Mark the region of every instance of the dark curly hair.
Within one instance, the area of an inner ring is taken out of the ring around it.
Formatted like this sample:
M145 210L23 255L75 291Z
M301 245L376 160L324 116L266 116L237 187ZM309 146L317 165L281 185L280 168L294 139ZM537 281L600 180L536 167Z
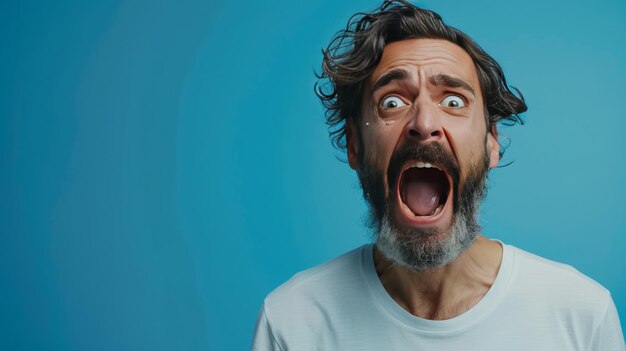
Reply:
M513 87L517 95L508 87L501 66L468 36L459 30L447 25L437 13L417 7L403 0L385 0L377 11L370 13L357 13L350 18L346 28L336 33L327 48L323 52L322 73L315 75L318 79L314 87L315 92L326 109L326 122L329 127L329 134L335 147L341 150L345 150L346 121L359 121L363 87L366 81L380 61L385 45L395 41L418 38L441 39L454 43L464 49L472 59L476 68L485 105L486 116L488 131L495 124L501 121L508 125L523 124L520 114L526 111L527 107L520 91ZM504 150L500 148L501 157Z

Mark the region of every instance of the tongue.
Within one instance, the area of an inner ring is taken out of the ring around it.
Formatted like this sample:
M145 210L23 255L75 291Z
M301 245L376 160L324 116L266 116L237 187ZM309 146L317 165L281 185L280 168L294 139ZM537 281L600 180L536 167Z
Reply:
M432 214L438 206L440 201L439 197L440 191L440 186L435 182L424 180L413 180L408 182L404 186L404 202L411 210L415 214L419 216L427 216Z

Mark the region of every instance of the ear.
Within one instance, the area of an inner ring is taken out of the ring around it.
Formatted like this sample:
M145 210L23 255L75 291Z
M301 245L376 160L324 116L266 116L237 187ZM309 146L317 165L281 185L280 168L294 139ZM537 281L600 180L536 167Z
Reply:
M354 128L353 122L346 122L345 126L346 138L346 146L347 150L348 162L351 168L355 170L359 170L359 148L360 142L358 139L358 134Z
M496 125L495 126L495 122L487 136L487 146L489 154L490 159L489 166L490 169L497 167L500 159L500 146L498 142L498 133Z

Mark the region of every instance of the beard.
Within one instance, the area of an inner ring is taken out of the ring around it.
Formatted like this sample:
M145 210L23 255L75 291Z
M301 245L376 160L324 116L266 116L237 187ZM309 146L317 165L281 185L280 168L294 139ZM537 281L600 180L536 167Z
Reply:
M374 231L375 247L392 263L413 271L420 271L440 267L449 263L472 244L481 230L478 220L479 207L486 194L486 179L489 166L489 156L485 142L483 157L471 165L460 189L460 170L453 153L438 143L418 145L410 145L398 150L392 155L387 172L388 187L385 187L383 173L372 167L361 167L358 174L364 196L369 206L369 227ZM453 197L453 209L452 222L448 228L417 228L400 225L394 220L393 211L396 200L396 192L391 190L396 188L403 165L413 160L443 165L452 179Z

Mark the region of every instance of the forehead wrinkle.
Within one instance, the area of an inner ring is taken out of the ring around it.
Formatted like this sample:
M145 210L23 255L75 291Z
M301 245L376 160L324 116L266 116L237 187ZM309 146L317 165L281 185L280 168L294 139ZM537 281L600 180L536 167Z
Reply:
M467 52L455 44L445 40L433 39L409 39L388 44L385 48L381 60L371 76L370 84L387 71L401 67L407 71L417 73L418 68L423 68L437 66L438 73L443 73L455 76L469 82L474 82L472 71L468 72L464 67L470 68L475 70L473 61Z
M417 71L415 65L409 62L409 60L403 59L398 59L393 62L393 64L382 66L384 64L382 59L378 66L370 76L370 87L374 87L376 82L383 76L394 70L402 70L408 72L408 77L404 81L414 81Z
M402 50L391 48L385 49L377 70L378 71L384 67L385 71L397 66L433 65L435 64L448 65L454 67L463 64L464 60L447 48L443 50L438 50L426 47L415 50L406 49Z

